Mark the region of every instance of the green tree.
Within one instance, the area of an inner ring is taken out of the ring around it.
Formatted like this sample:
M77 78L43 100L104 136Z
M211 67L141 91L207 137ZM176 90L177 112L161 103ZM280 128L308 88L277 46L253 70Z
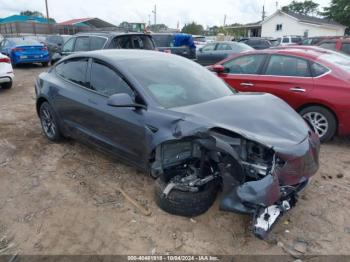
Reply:
M325 7L324 10L321 14L325 17L331 19L340 23L348 27L350 27L350 1L348 0L332 0L330 5L329 7Z
M318 14L318 12L319 4L312 1L312 0L298 1L293 0L289 5L282 7L282 11L287 12L289 11L292 12L303 15L313 15Z
M181 32L184 33L195 35L199 35L203 34L204 30L203 26L194 22L193 22L189 24L185 24L185 26L183 27Z
M37 11L33 11L27 10L26 11L22 11L21 10L20 15L31 16L40 17L44 17L44 16L41 12Z

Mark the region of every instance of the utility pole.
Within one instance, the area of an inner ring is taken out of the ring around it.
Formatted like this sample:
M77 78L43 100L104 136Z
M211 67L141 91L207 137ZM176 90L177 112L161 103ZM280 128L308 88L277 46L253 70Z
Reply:
M150 27L151 23L151 15L149 13L148 18L148 24Z
M264 21L266 16L265 7L263 4L262 18L262 21Z
M223 25L225 28L226 23L227 15L225 13L224 17L224 21Z
M278 9L279 3L280 2L276 1L276 12Z
M154 15L154 23L156 26L157 22L157 9L155 4L154 9L152 12Z
M50 27L49 14L48 4L48 0L45 0L46 10L47 23L48 27L49 33L51 33Z

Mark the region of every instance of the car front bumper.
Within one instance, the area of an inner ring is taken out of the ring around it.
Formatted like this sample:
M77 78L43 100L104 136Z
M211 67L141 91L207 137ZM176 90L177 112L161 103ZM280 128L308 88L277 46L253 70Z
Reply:
M286 150L276 150L276 157L283 160L283 163L277 164L270 173L260 180L247 182L227 189L230 184L229 178L223 178L224 192L220 205L221 210L254 215L253 224L254 232L259 238L264 238L270 230L272 226L283 213L295 206L298 198L298 194L307 186L311 178L317 171L319 166L318 157L320 145L319 140L314 133L310 133L310 136L300 144Z

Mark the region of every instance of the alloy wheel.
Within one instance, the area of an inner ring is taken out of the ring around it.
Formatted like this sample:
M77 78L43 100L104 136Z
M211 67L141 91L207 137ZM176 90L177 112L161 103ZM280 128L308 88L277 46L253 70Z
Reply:
M309 112L303 115L304 120L305 119L312 125L316 133L320 138L326 135L328 131L329 127L329 124L327 118L322 114L318 112Z
M56 134L56 126L52 115L50 111L47 107L45 107L41 109L41 122L45 133L49 138L53 138Z

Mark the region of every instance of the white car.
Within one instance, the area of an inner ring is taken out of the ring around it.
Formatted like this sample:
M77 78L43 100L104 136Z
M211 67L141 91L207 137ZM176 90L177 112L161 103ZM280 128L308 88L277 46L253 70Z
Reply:
M277 40L279 44L279 45L283 46L290 45L294 45L301 44L301 43L303 39L304 38L300 36L296 36L296 35L294 36L285 36L277 38Z
M10 58L0 53L0 87L3 89L8 89L12 87L14 76L13 68L12 67Z
M197 50L200 48L204 47L207 43L206 37L205 36L197 35L193 35L192 37L196 46Z

